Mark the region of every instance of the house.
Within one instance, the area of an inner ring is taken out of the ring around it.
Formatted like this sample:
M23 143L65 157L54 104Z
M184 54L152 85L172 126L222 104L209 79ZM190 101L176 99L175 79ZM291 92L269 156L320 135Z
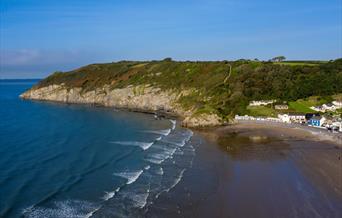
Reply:
M288 123L290 123L290 119L288 114L278 114L278 118L279 118L281 122Z
M320 116L320 114L318 113L306 113L305 116L306 120L308 121L312 118L316 116Z
M301 113L289 113L289 117L291 122L294 123L305 123L306 119L305 121L305 114Z
M326 103L328 104L323 104L322 106L325 110L330 111L335 111L336 109L335 105L331 103Z
M309 126L320 127L325 123L326 118L319 116L315 116L311 118L308 122L308 124Z
M336 108L338 109L342 108L342 101L333 101L332 104L335 105Z
M263 106L267 105L272 104L277 101L275 100L261 100L259 101L250 101L249 106L260 106L265 105Z
M325 112L327 110L322 106L313 106L309 108L315 111L321 112Z
M275 109L278 110L288 110L289 106L288 108L288 105L275 105Z
M235 115L235 120L253 120L254 118L254 117L246 115L243 116Z
M279 114L278 117L280 120L281 121L285 123L304 123L306 122L305 115L306 114L300 113L288 113L286 114Z
M289 113L289 118L291 122L298 123L304 123L306 122L305 115L306 114L300 113Z
M340 121L335 121L337 122L333 122L332 125L332 129L337 131L342 132L342 122Z

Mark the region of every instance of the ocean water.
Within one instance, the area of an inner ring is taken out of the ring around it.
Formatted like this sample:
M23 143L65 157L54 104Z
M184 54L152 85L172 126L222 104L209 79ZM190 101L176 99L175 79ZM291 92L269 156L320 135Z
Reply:
M192 131L181 128L175 120L155 120L152 115L121 111L110 108L93 107L84 105L70 105L47 102L25 101L18 98L19 94L32 86L38 80L0 80L0 217L141 217L148 212L149 208L160 196L169 194L182 179L185 172L191 165L196 152L191 141Z

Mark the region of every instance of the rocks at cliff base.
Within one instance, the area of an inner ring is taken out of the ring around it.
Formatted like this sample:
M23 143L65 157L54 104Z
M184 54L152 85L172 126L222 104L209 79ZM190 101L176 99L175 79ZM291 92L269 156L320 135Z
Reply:
M20 95L21 98L26 99L53 101L66 103L93 104L102 105L108 107L124 108L129 109L149 111L166 111L174 113L184 118L183 122L183 126L190 127L196 127L215 126L221 124L219 117L215 114L201 114L194 117L192 111L184 111L181 106L177 102L179 96L171 91L162 91L161 89L145 85L135 86L130 86L118 89L112 89L108 86L89 91L85 91L77 87L71 88L67 87L63 84L58 85L54 85L38 88L33 88Z

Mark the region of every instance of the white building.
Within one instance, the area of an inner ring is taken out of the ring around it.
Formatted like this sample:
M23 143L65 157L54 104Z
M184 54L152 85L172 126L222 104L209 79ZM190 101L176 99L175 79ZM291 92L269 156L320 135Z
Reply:
M331 103L324 104L321 106L315 106L309 107L313 110L320 112L332 111L336 111L338 109L342 108L342 102L340 101L334 101Z
M326 103L328 104L323 104L322 107L327 111L335 111L336 110L336 106L335 105L331 103Z
M327 110L322 106L313 106L309 108L311 109L318 112L324 112Z
M317 127L322 127L323 125L324 123L325 125L326 119L327 118L319 116L315 116L313 117L308 121L308 125L310 126Z
M336 108L338 109L342 108L342 101L333 101L332 104L335 105Z
M288 114L278 114L278 118L283 122L286 123L290 123L290 118Z
M298 113L290 113L286 114L279 114L278 117L282 122L287 123L304 123L306 122L305 115L306 114Z
M259 101L250 101L249 106L263 106L275 103L277 101L275 100L261 100Z
M275 105L275 109L278 110L288 110L289 106L288 108L288 105Z
M342 122L341 121L337 122L339 121L335 122L333 122L332 125L332 127L337 127L339 130L339 132L342 132Z

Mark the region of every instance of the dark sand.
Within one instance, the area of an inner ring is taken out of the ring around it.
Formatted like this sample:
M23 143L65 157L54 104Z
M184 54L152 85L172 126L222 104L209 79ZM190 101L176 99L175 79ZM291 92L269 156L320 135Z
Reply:
M288 217L342 217L342 151L340 147L330 142L313 139L312 134L306 131L295 130L290 128L247 124L239 124L233 126L225 127L214 130L196 132L192 142L196 144L196 157L190 170L185 171L183 179L173 190L168 193L162 194L148 210L145 216L150 217Z

